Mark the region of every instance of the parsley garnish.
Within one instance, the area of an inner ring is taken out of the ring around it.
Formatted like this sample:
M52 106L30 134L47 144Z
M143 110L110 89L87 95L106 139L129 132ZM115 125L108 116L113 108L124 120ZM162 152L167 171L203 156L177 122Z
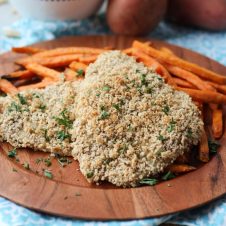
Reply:
M147 87L145 91L147 92L145 93L152 94L153 93L153 89L149 87L148 88Z
M124 153L128 150L128 146L126 144L122 144L124 145L118 149L118 151L120 154Z
M60 125L64 125L66 127L71 128L73 123L73 121L69 119L70 118L66 115L67 111L66 109L60 113L61 117L62 118L58 117L55 117L55 119L58 123Z
M170 171L168 171L163 177L162 175L162 180L169 180L175 178L175 175Z
M68 134L63 131L59 131L58 133L57 131L57 139L60 139L62 141L66 139L71 137L70 134Z
M146 80L146 74L142 74L141 77L141 85L147 86L148 84L148 82Z
M35 160L36 164L38 164L44 160L42 158L38 158Z
M16 102L12 102L10 106L8 108L9 113L10 112L14 111L21 112L21 108Z
M29 163L25 162L23 165L24 168L28 170L30 169Z
M17 154L16 148L12 149L12 150L8 152L8 157L11 158L15 158L15 157Z
M191 128L188 128L187 133L186 131L186 136L190 138L192 137L192 132Z
M113 104L112 106L118 111L122 110L121 109L119 104Z
M171 119L171 123L170 121L168 128L167 126L167 131L170 132L172 132L174 130L176 122L172 120Z
M164 141L168 139L166 138L161 135L160 134L157 138L159 139L157 140Z
M153 186L157 184L158 182L158 180L154 178L145 178L143 179L138 183L143 184Z
M48 142L50 141L50 139L48 135L46 134L48 133L47 129L43 129L44 135L45 140Z
M97 93L96 96L99 97L100 95L100 93Z
M209 146L210 153L214 153L213 154L217 152L217 150L220 146L219 142L215 140L210 140L209 138L208 142L208 146Z
M168 105L165 105L162 110L167 116L168 114L170 109Z
M103 120L108 118L110 115L106 110L105 106L100 106L101 113L100 114L99 120Z
M89 172L86 174L87 178L89 178L93 177L94 173L95 172Z
M101 89L104 91L109 91L110 89L111 88L107 85L106 85Z
M22 94L18 93L17 96L19 100L22 105L26 105L27 104L27 100L25 98Z
M48 170L45 169L44 172L44 176L50 179L54 178L53 177L53 174Z
M41 111L44 112L46 108L46 105L41 104L39 107L39 109L43 110Z
M51 166L52 164L51 160L48 158L43 160L45 161L44 162L47 167Z
M64 166L69 164L73 162L69 159L65 157L58 157L57 159L59 163L63 168Z
M79 69L78 68L77 73L78 78L79 76L83 76L84 74L84 70L83 69Z
M163 81L163 78L159 77L156 78L160 81Z

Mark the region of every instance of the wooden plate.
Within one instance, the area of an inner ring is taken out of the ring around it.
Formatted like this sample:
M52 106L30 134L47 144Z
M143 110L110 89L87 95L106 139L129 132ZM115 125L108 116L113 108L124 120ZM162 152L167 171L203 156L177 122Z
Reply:
M103 220L116 219L133 219L159 216L185 210L202 205L226 193L226 137L225 134L221 140L222 145L217 155L212 158L211 161L195 171L166 182L161 183L153 187L143 187L127 189L117 188L109 184L105 184L98 186L89 184L84 178L78 170L79 166L77 162L73 161L73 163L64 168L60 167L56 159L54 159L50 168L54 175L53 181L43 176L42 168L48 168L42 163L36 165L35 160L41 157L46 157L49 155L39 152L33 152L29 150L23 150L19 151L18 156L20 162L10 159L6 154L12 148L7 144L2 144L0 154L0 195L28 208L56 215L88 219L99 219ZM76 37L69 37L41 43L34 45L39 47L52 48L62 46L87 46L98 47L111 46L117 48L124 48L129 46L134 39L129 37L103 36L78 36ZM170 48L179 56L222 74L226 74L226 68L216 62L201 55L186 49L158 41L153 41L155 46L166 46ZM0 74L6 74L18 68L13 63L20 55L10 52L0 56ZM25 162L29 162L31 170L27 170L21 165Z

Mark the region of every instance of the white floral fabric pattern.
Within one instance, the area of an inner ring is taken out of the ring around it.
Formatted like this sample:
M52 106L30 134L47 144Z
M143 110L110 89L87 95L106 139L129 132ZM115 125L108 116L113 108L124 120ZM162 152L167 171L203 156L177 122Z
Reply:
M0 226L31 226L35 225L40 226L72 226L76 225L87 226L117 226L126 225L124 226L158 225L164 222L192 226L222 226L226 225L226 196L223 197L202 207L181 213L164 217L140 220L124 221L110 221L106 222L77 220L73 219L57 217L32 211L15 204L3 198L0 198ZM100 15L81 21L55 22L42 22L34 20L26 19L16 22L7 29L16 30L21 36L17 38L10 38L0 34L0 53L9 50L13 46L22 46L46 40L50 40L58 37L67 35L102 34L109 34L111 33L106 25L104 15ZM181 27L163 22L149 36L153 38L159 39L194 50L212 58L226 66L226 31L222 32L210 32L189 28Z

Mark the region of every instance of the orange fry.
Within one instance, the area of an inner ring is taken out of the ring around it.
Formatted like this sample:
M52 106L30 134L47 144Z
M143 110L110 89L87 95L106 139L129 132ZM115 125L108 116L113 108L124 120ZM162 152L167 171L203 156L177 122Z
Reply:
M176 174L185 173L192 171L196 169L197 168L186 164L173 164L171 165L168 167L167 166L167 171L169 171Z
M221 85L211 82L206 82L215 88L218 90L216 91L222 92L220 93L226 94L226 85Z
M167 64L165 65L169 72L176 76L185 80L189 82L194 86L201 90L209 90L216 91L215 87L214 89L210 84L208 84L201 79L199 77L192 73L188 71L182 69L176 66L168 65Z
M213 109L212 112L212 127L213 137L217 139L218 139L222 136L223 132L223 113L222 109Z
M46 77L51 79L55 81L58 81L60 78L61 73L53 69L48 68L44 66L40 65L36 63L33 63L26 65L26 68L30 71L31 71L39 76L44 78Z
M179 78L173 77L173 79L178 86L186 88L196 89L196 87L192 84L184 80Z
M0 90L4 92L5 93L10 94L14 94L18 92L18 90L12 83L5 79L0 79Z
M161 47L160 49L161 51L170 55L175 55L173 51L166 47Z
M165 53L150 46L148 46L143 43L138 41L134 41L132 46L143 51L147 54L159 60L175 66L177 66L188 71L192 72L201 77L207 80L213 81L220 84L226 84L226 77L222 75L216 73L200 66L189 62L179 58Z
M177 89L185 92L193 98L194 100L207 103L224 104L226 104L226 95L225 95L211 91L205 90L207 91L201 90L197 90L185 88L182 88L178 87Z
M16 71L9 74L11 78L21 78L22 79L26 78L30 78L35 75L34 74L34 73L28 70L23 70L19 71Z
M108 50L104 49L95 48L87 47L63 47L61 48L57 48L49 50L47 50L43 52L35 54L35 57L41 58L44 57L49 57L60 56L67 55L82 54L97 55L102 53Z
M78 58L78 61L85 64L89 64L94 62L97 58L97 55L91 55L89 56L82 56Z
M199 160L203 162L208 162L209 160L209 154L208 139L205 131L203 131L201 138L201 140L199 146Z
M45 78L45 80L44 78L41 82L33 84L22 86L19 87L18 90L21 91L32 89L44 88L45 87L49 85L55 84L53 83L56 82L50 79Z
M34 54L39 53L45 50L40 48L34 47L13 47L12 50L13 52L27 54Z
M84 72L86 70L87 66L86 64L79 62L73 61L75 62L72 62L69 66L71 69L76 71L80 69L82 69Z

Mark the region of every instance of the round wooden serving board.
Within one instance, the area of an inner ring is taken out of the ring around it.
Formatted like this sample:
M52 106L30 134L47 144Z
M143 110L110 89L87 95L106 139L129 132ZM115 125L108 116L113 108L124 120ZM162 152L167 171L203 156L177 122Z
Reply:
M147 186L126 189L118 188L109 184L103 184L99 186L89 184L79 171L79 167L78 163L74 161L64 168L60 166L56 159L52 159L52 164L49 168L43 163L35 164L36 159L42 157L47 158L49 154L27 150L20 150L17 155L20 161L18 162L12 159L7 156L8 151L13 148L7 144L1 144L0 157L0 195L14 202L31 209L57 215L76 218L108 220L111 219L133 219L159 216L185 210L202 205L226 193L226 136L225 133L221 140L221 147L216 155L212 158L210 162L204 165L197 170L169 181L163 182L153 187ZM133 40L131 37L101 36L78 36L76 37L67 37L51 41L36 44L35 46L46 48L51 48L67 46L80 46L103 47L110 46L116 48L124 48L130 46ZM158 41L152 40L155 46L166 46L172 49L178 56L222 74L226 74L226 68L218 63L210 59L186 49ZM18 68L13 62L22 55L20 55L10 52L0 56L0 74L6 74ZM43 169L50 169L54 176L52 180L43 176ZM30 165L30 170L25 169L22 164L27 161Z

